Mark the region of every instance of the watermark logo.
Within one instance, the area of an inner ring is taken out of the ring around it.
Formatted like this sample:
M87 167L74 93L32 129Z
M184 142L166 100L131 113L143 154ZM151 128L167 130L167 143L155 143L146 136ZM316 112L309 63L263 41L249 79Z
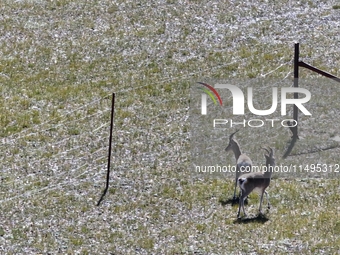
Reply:
M207 94L212 99L215 105L217 104L216 100L214 96L211 92L213 92L217 98L219 102L219 103L222 107L222 100L220 96L216 90L215 89L215 88L208 84L201 82L197 82L200 84L206 87L200 88L206 94L202 94L201 100L202 108L201 106L201 111L202 115L206 115L207 113Z
M308 102L311 98L311 94L308 90L303 88L289 87L282 87L281 90L281 116L287 115L287 105L294 105L305 115L312 115L305 107L303 104ZM215 88L222 89L227 89L231 92L233 100L233 115L245 115L244 111L245 99L244 95L241 89L234 85L226 84L215 84L214 87L206 83L198 82L208 88L216 95L219 100L221 107L222 105L222 101L220 97ZM265 110L260 110L255 108L253 104L253 88L248 86L247 91L247 102L248 108L250 112L256 115L262 116L269 115L275 112L277 108L278 102L278 87L271 87L272 99L272 104L270 108ZM211 97L215 104L217 103L215 99L210 91L204 88L203 90L206 94L201 94L201 114L206 116L207 112L207 94ZM302 98L287 98L288 93L298 93L303 94L306 96Z

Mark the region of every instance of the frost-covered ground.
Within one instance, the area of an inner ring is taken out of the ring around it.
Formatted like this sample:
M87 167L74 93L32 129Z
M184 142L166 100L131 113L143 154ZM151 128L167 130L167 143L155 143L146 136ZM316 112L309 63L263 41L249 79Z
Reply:
M282 254L299 252L303 254L330 254L338 252L340 227L338 202L339 198L339 179L309 178L283 180L276 176L269 189L272 207L265 217L236 221L236 208L227 203L232 194L234 180L207 176L194 176L190 159L189 86L205 77L214 79L270 77L292 81L293 42L301 42L301 59L340 77L339 29L340 25L339 1L320 2L316 1L146 1L142 2L61 0L57 1L4 1L0 8L0 133L1 139L0 220L0 254ZM312 118L301 119L300 139L291 154L315 151L331 145L337 146L339 105L337 98L339 88L333 83L329 86L311 87L313 98L309 107L316 110ZM268 138L266 144L275 148L278 164L303 164L336 162L339 152L339 148L289 157L285 160L281 157L288 145L290 134L286 129L279 128L255 137L248 128L236 135L244 150L256 161L263 161L263 155L258 151L259 137ZM111 92L116 92L115 121L111 171L111 187L101 206L95 206L105 185L109 130ZM247 210L251 216L256 214L258 195L251 195ZM311 72L302 69L300 77L314 77ZM224 160L232 165L235 161L232 155L226 155Z

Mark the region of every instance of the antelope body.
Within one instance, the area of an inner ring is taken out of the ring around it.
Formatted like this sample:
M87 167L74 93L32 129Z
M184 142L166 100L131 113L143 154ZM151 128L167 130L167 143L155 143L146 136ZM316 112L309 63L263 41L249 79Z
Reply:
M266 167L265 171L259 172L254 172L248 173L241 175L238 179L238 183L240 187L241 191L241 196L239 201L239 205L237 217L240 218L240 211L242 206L244 215L246 216L244 205L244 201L247 196L254 190L259 190L261 196L260 201L259 212L261 215L261 209L263 198L263 194L266 194L267 199L268 203L268 209L270 209L270 205L269 198L266 188L269 186L273 169L275 165L275 159L273 153L273 151L270 147L270 151L266 149L268 155L265 154L266 162Z
M239 143L235 140L233 138L234 134L239 131L237 129L237 131L231 134L229 138L229 143L225 150L227 152L231 150L232 150L236 159L236 172L235 185L233 199L235 202L236 198L236 193L237 183L239 176L246 172L250 172L252 166L252 162L250 158L246 155L242 153L240 147Z

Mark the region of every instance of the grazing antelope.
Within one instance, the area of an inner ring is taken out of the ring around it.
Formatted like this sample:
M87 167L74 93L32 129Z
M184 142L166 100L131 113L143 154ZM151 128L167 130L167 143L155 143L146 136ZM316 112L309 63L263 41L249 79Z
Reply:
M244 215L246 216L244 205L244 199L254 190L259 190L261 195L260 201L259 212L261 215L261 209L263 198L263 194L265 193L267 198L268 204L268 209L270 209L270 205L269 198L268 194L266 190L270 183L272 173L275 166L275 160L273 151L270 147L270 151L264 148L262 148L269 154L267 156L265 153L266 161L266 167L265 171L259 172L255 172L247 173L242 175L238 178L238 182L241 190L241 196L239 201L239 205L237 217L240 218L240 211L242 206Z
M229 143L225 150L227 152L231 150L232 150L235 156L237 165L236 166L236 173L235 184L233 200L235 201L236 199L236 194L237 182L240 175L246 172L250 172L251 166L252 166L252 162L250 158L246 155L241 152L240 146L237 141L233 139L234 134L240 130L237 130L237 131L231 134L229 138Z

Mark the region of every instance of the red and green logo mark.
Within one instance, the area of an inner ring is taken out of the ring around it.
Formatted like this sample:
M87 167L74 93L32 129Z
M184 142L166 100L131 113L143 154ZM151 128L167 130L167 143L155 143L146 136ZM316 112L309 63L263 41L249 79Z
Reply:
M218 100L220 105L222 106L222 100L220 96L216 90L215 89L215 88L208 84L201 82L197 82L205 87L199 89L206 93L204 94L202 94L202 114L205 115L206 115L207 109L207 96L205 95L210 95L208 96L210 97L216 106L217 102L217 101L215 97L216 96Z

